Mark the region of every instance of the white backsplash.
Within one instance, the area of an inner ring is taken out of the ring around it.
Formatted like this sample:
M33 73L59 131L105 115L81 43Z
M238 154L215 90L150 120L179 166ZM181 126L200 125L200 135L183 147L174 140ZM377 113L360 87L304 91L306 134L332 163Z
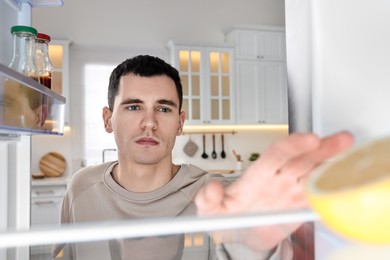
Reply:
M236 159L232 151L235 150L237 154L241 155L243 162L243 169L247 168L250 163L249 158L251 153L261 153L272 143L276 140L288 135L288 129L283 130L267 130L245 131L239 132L235 134L224 134L224 148L226 155L225 159L221 158L221 151L222 147L221 138L221 134L216 134L216 147L217 159L212 159L211 154L213 149L212 140L212 134L206 134L206 152L208 155L208 159L203 159L201 156L203 152L203 147L202 134L186 134L177 138L173 153L173 161L178 164L183 163L190 163L207 170L213 169L234 170L236 169ZM189 157L184 153L183 149L190 137L198 146L198 150L193 157Z

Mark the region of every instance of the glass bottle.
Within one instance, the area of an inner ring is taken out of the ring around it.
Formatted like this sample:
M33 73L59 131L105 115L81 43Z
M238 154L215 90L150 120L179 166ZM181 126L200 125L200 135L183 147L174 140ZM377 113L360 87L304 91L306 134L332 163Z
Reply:
M38 33L36 38L35 41L35 61L36 63L41 84L51 89L53 66L49 57L48 50L48 45L51 39L49 35L41 33Z
M37 30L34 27L16 25L16 26L11 27L11 32L13 36L13 43L14 47L12 60L9 66L11 68L39 82L40 82L34 56L35 38L37 34Z

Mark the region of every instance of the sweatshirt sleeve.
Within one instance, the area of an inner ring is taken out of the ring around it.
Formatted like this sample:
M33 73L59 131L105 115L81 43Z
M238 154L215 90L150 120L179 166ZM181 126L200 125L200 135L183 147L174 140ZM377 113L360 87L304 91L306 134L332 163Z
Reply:
M293 250L290 241L287 239L280 243L274 251L270 252L271 251L261 252L256 252L243 245L238 243L226 244L220 244L216 245L216 253L219 260L236 260L240 259L255 260L293 260Z

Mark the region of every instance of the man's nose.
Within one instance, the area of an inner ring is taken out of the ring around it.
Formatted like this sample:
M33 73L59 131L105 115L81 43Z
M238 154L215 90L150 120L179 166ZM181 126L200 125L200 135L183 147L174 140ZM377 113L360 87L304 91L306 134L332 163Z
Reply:
M144 131L146 129L150 129L155 130L156 129L158 124L157 123L155 112L156 111L146 111L143 118L141 123L141 127Z

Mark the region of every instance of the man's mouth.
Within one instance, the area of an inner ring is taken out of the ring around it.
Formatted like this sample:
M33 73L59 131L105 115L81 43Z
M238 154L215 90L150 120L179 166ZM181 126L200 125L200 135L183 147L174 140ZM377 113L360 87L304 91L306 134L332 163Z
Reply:
M159 144L159 143L156 139L147 137L144 137L139 139L135 142L138 144L145 146L154 146Z

